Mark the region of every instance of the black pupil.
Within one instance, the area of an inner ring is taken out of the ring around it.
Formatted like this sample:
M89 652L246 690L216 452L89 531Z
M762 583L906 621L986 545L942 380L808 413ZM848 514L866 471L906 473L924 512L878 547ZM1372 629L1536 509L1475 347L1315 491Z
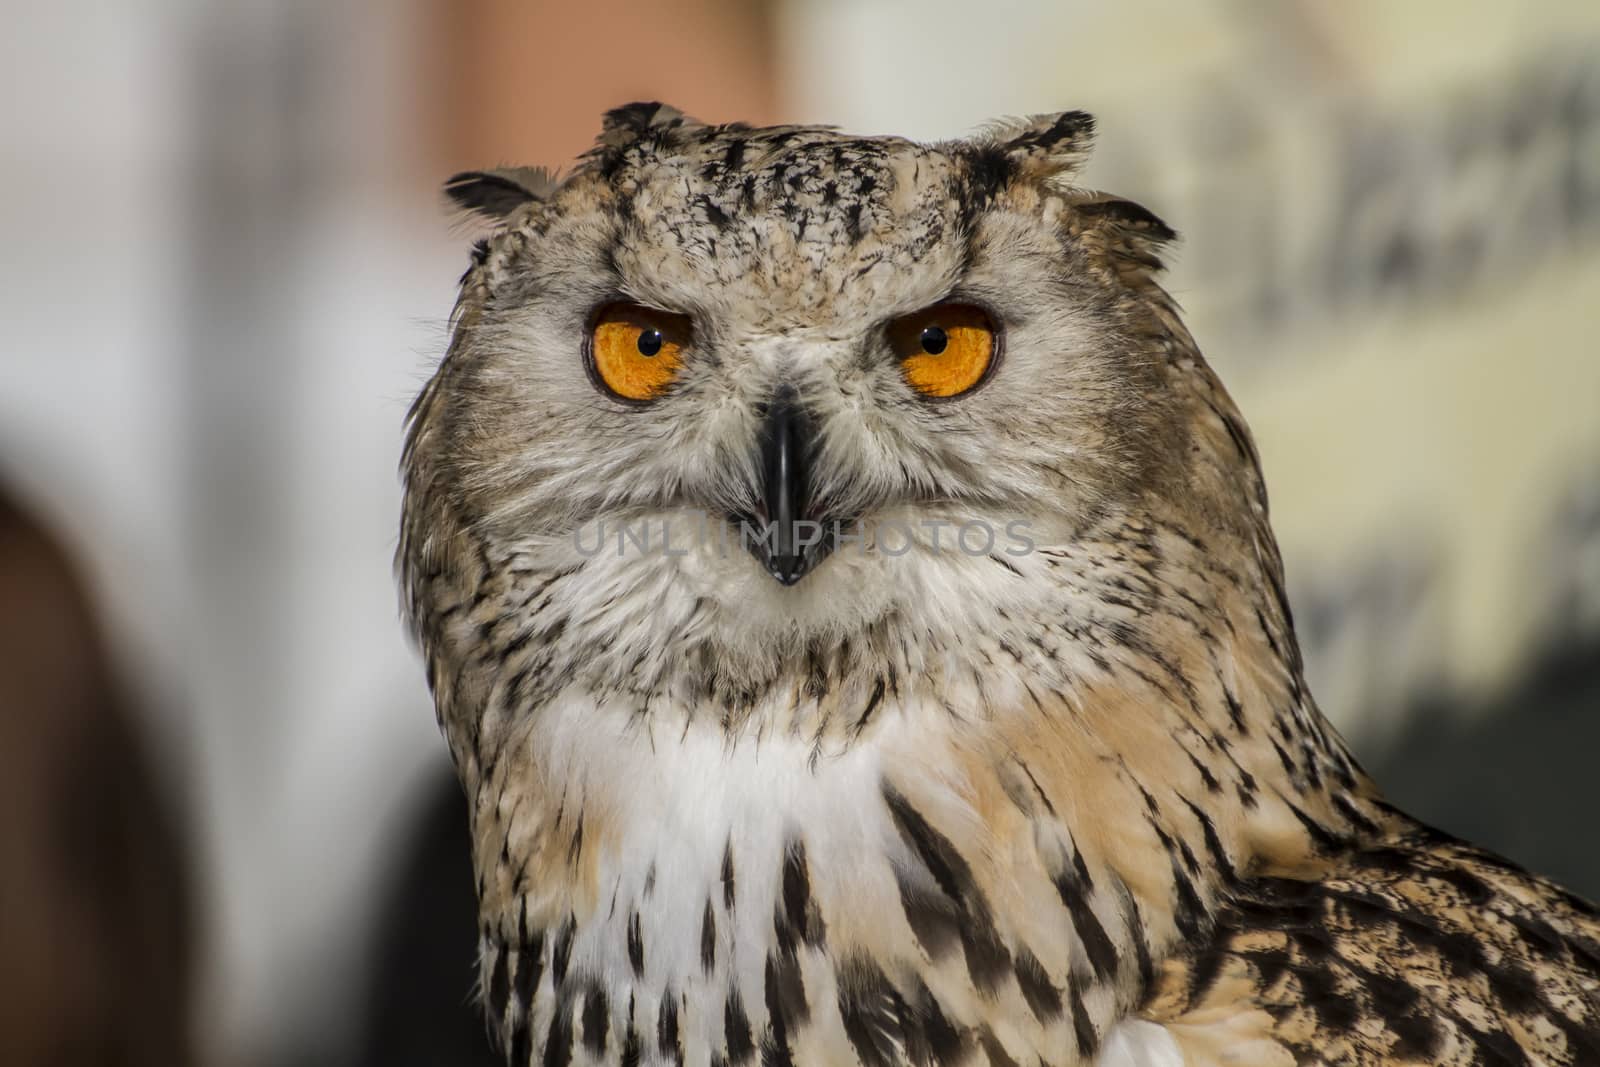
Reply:
M638 351L644 356L649 357L657 355L661 349L664 341L659 330L648 329L641 332L637 341Z
M928 326L921 333L920 340L923 350L929 354L937 355L943 352L947 347L948 339L946 332L938 326Z

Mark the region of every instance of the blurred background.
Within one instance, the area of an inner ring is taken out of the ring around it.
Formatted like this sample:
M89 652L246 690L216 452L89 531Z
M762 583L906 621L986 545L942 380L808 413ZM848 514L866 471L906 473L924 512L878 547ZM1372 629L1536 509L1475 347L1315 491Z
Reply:
M706 120L806 121L931 139L963 134L991 117L1080 107L1098 114L1102 136L1085 181L1141 200L1185 234L1169 283L1259 438L1315 692L1382 784L1417 813L1600 897L1600 6L1557 1L1218 0L1191 4L1058 0L590 0L586 3L296 0L261 5L64 0L6 7L0 64L7 104L0 133L0 1063L489 1064L471 996L473 920L464 815L391 585L402 414L442 351L454 284L469 255L436 190L450 172L502 162L565 165L589 143L604 107L660 97Z

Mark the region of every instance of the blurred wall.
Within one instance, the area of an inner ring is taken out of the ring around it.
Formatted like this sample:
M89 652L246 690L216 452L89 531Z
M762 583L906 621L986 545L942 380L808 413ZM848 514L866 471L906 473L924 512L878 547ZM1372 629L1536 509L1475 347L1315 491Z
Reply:
M184 788L201 886L193 920L204 938L196 1022L206 1052L248 1062L279 1048L325 1045L346 1026L364 949L364 901L411 790L440 760L430 707L397 624L389 566L399 494L393 476L400 418L440 340L458 261L410 120L427 89L411 78L416 19L395 18L405 7L370 4L201 5L169 0L123 5L68 1L8 8L0 61L8 101L0 143L4 251L0 263L0 470L81 554L117 660L141 696L156 761Z
M772 122L776 117L774 5L766 0L676 0L667 4L630 0L592 0L581 4L529 3L524 0L483 0L466 5L438 1L431 5L427 25L439 47L428 59L437 80L432 144L447 173L469 166L484 167L507 162L563 167L592 145L602 111L632 101L662 98L708 121Z

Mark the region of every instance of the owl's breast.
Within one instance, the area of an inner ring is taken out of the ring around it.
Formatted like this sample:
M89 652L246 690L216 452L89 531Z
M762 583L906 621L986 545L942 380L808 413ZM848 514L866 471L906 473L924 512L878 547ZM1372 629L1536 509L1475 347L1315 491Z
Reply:
M546 709L496 764L484 768L475 828L484 922L484 983L492 1015L519 1062L556 1044L577 1061L712 1064L752 1062L870 1064L975 1062L1084 1062L1116 1008L1118 924L1128 919L1113 886L1096 887L1073 870L1070 846L993 802L1007 791L1003 769L974 758L945 709L898 708L869 739L830 753L800 735L729 735L713 723L667 728L584 702Z

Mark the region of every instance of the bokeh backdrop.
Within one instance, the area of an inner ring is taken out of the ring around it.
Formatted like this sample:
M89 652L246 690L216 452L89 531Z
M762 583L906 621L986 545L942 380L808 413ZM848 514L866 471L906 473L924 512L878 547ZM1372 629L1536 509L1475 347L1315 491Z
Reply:
M661 98L706 120L805 121L930 138L960 135L993 117L1082 107L1098 114L1102 136L1085 181L1141 200L1184 233L1169 283L1258 436L1315 693L1394 797L1436 822L1600 896L1600 6L1549 0L1217 0L1181 5L1145 0L595 0L559 2L60 0L6 6L0 56L0 481L30 534L0 541L0 632L32 635L0 652L0 739L0 780L22 763L62 768L0 824L0 913L40 935L34 962L0 950L0 1003L72 998L31 969L56 946L42 901L183 900L181 932L138 939L129 973L74 1010L109 1018L158 972L182 988L195 1061L239 1065L491 1063L471 1007L472 903L460 805L391 586L401 416L435 361L469 237L453 229L436 190L452 171L506 162L566 165L587 146L604 107ZM161 873L130 860L56 878L40 850L69 835L74 852L161 857ZM0 1061L78 1063L9 1056L71 1013L0 1014ZM62 697L103 644L117 698ZM94 621L58 632L38 624L77 581ZM40 642L84 653L41 675ZM148 805L159 830L130 829L129 805ZM118 761L150 789L113 789ZM115 922L167 925L132 907ZM32 582L48 566L76 578Z

